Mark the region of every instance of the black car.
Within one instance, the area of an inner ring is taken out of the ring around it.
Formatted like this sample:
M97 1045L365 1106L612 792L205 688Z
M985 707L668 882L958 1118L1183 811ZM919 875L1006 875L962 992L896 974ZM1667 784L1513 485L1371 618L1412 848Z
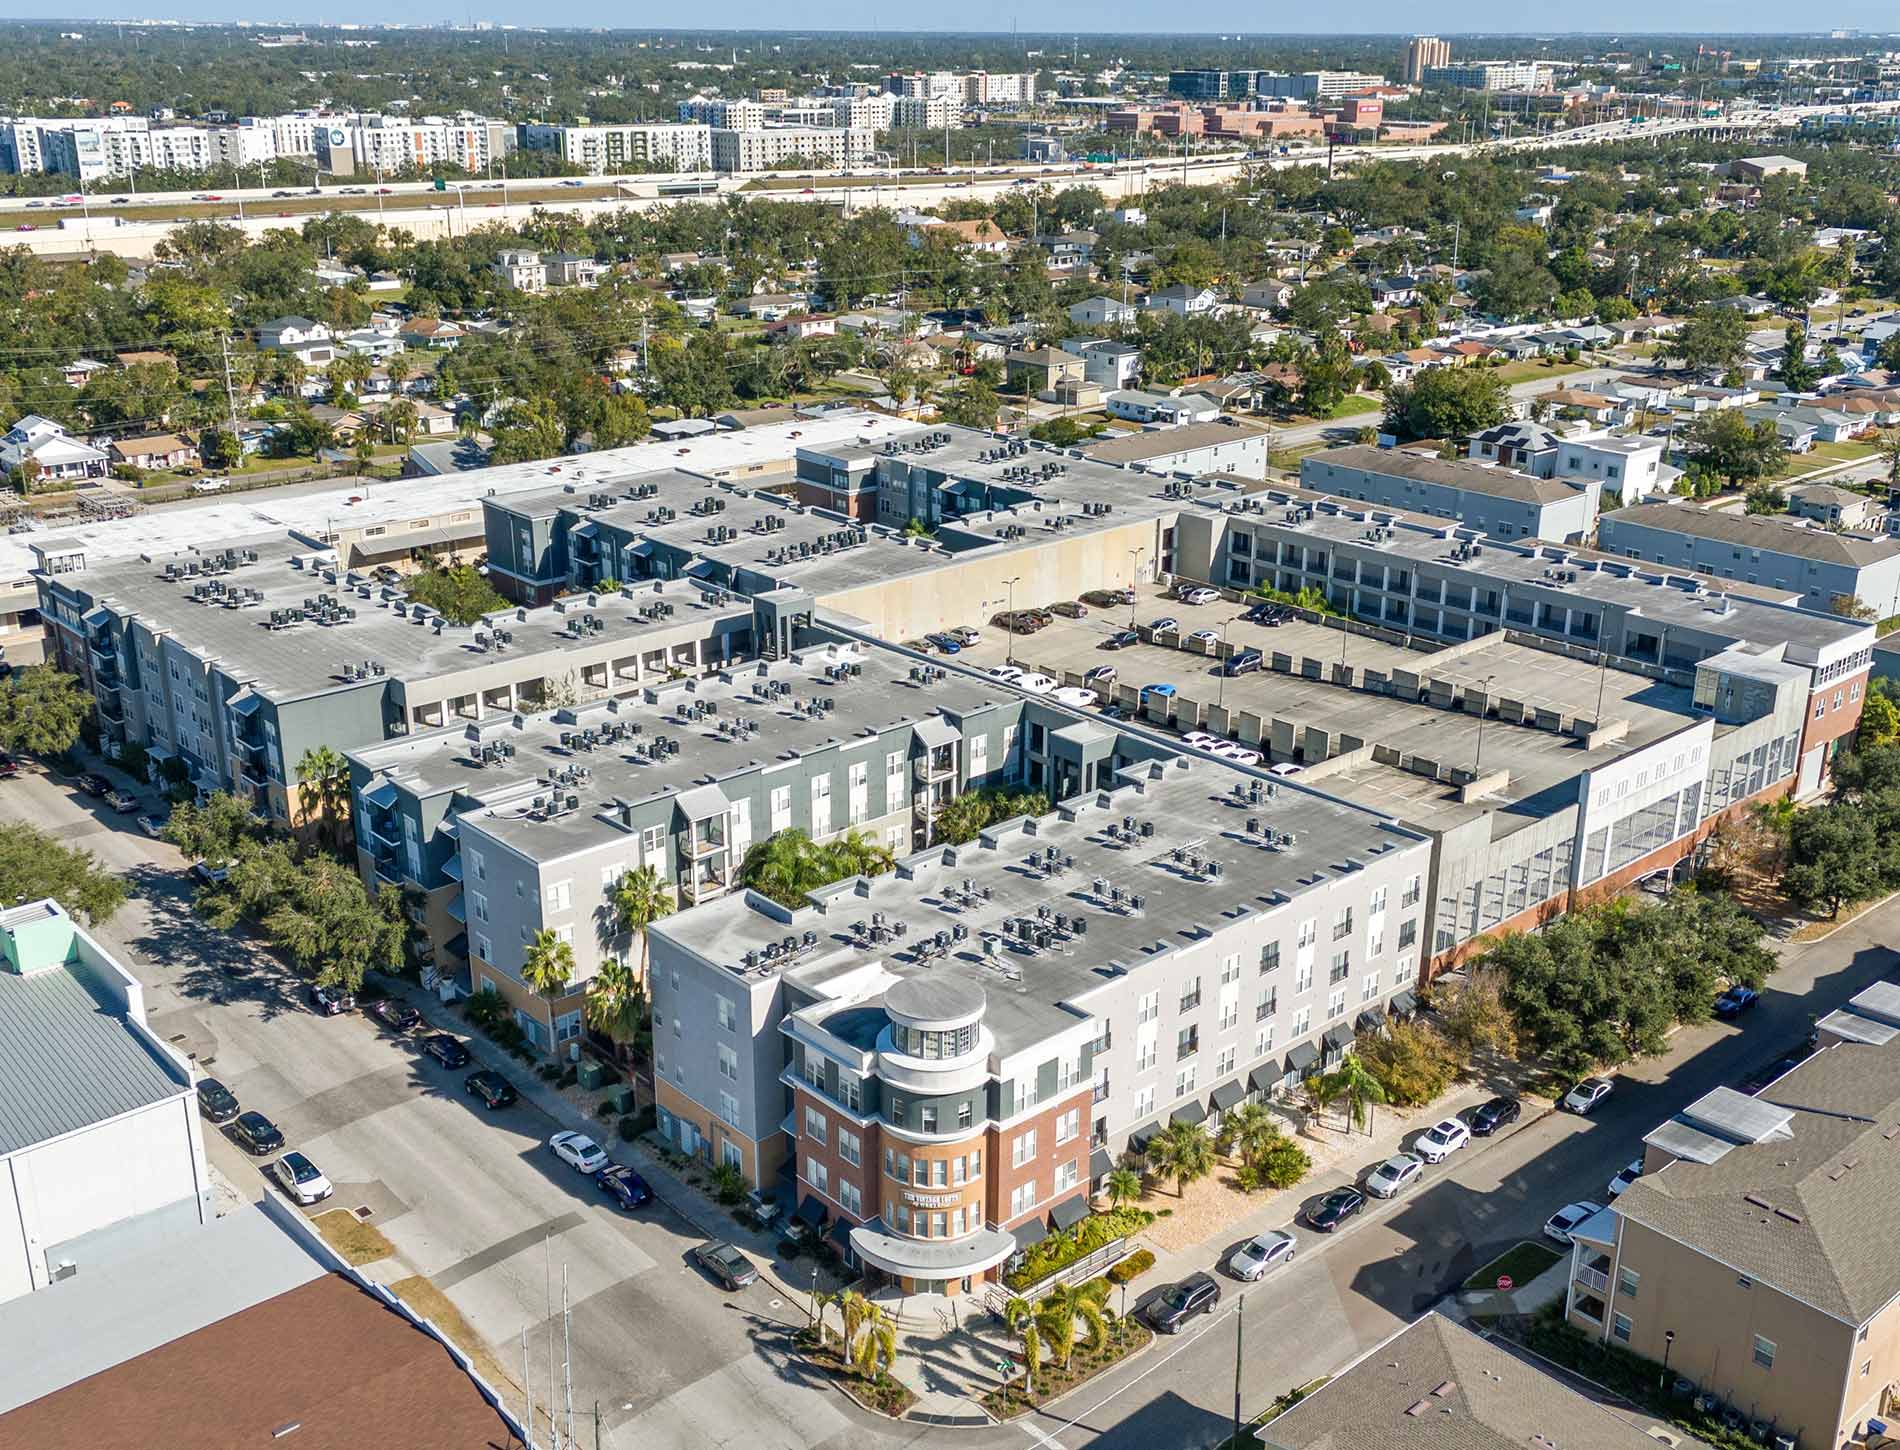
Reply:
M1491 1135L1500 1128L1517 1121L1521 1113L1521 1101L1515 1097L1498 1096L1472 1110L1468 1120L1469 1131L1475 1136L1482 1137Z
M407 1034L421 1022L421 1014L414 1007L392 998L383 998L372 1003L366 1010L367 1014L399 1034Z
M1262 652L1256 649L1246 648L1231 655L1222 667L1222 672L1230 677L1261 670L1264 663Z
M728 1290L742 1289L758 1279L758 1270L744 1254L732 1244L721 1240L696 1246L692 1251L695 1260L718 1280Z
M1163 1290L1143 1311L1155 1331L1168 1334L1180 1333L1195 1316L1211 1313L1219 1303L1221 1295L1220 1286L1212 1276L1204 1272L1198 1272Z
M632 1210L652 1201L653 1195L649 1185L633 1170L623 1165L613 1164L595 1174L595 1180L606 1194L615 1200L622 1209Z
M1340 1188L1327 1193L1307 1213L1307 1220L1312 1227L1323 1232L1332 1232L1349 1218L1361 1211L1366 1203L1365 1195L1355 1188Z
M1139 636L1134 630L1121 630L1113 633L1103 640L1100 647L1109 650L1117 650L1139 644Z
M224 1084L214 1078L204 1078L196 1084L196 1094L201 1113L206 1119L214 1123L222 1123L236 1116L240 1110L238 1100Z
M266 1117L257 1111L245 1111L238 1116L232 1125L231 1132L235 1140L255 1157L280 1150L286 1145L283 1133Z
M312 984L307 991L308 1000L313 1010L325 1017L339 1015L352 1009L356 1005L353 996L336 988Z
M518 1094L510 1082L495 1071L483 1069L469 1074L465 1081L465 1091L480 1098L486 1107L492 1110L506 1107L518 1101Z
M89 796L102 797L113 788L110 779L97 772L87 772L80 775L76 781L78 789Z
M421 1050L445 1068L458 1068L470 1062L470 1053L461 1041L450 1034L436 1033L422 1039Z

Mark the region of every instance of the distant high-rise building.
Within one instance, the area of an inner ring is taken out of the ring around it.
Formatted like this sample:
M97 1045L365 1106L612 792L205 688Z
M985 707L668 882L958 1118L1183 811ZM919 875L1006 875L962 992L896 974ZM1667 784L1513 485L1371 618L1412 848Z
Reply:
M1434 36L1416 36L1410 40L1405 50L1403 78L1408 85L1422 83L1426 69L1450 65L1451 47L1449 42Z

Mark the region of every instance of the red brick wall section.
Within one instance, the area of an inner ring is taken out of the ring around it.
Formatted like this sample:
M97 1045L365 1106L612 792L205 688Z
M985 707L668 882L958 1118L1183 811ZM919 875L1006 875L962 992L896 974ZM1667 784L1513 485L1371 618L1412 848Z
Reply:
M879 1213L881 1149L875 1124L859 1127L832 1105L800 1088L795 1092L794 1121L797 1128L797 1192L802 1202L803 1194L814 1191L807 1174L807 1162L812 1159L825 1164L829 1186L821 1197L829 1214L841 1214L839 1183L850 1182L858 1187L864 1212L852 1221L864 1222ZM861 1141L860 1163L854 1166L844 1161L838 1150L839 1128L856 1134ZM827 1128L823 1146L806 1133L806 1107L813 1108L826 1118Z
M1677 840L1580 889L1550 898L1444 953L1428 958L1421 973L1421 986L1481 954L1491 938L1508 931L1529 931L1543 926L1572 910L1617 894L1637 879L1689 857L1721 820L1737 818L1752 805L1775 800L1792 792L1796 777L1792 777L1732 805L1702 823L1692 835Z
M1870 672L1864 671L1856 675L1835 680L1811 696L1808 705L1801 746L1803 757L1815 747L1841 738L1857 728L1861 715ZM1824 713L1818 720L1813 716L1816 703L1824 705Z
M1089 1179L1088 1166L1093 1084L1085 1084L1038 1113L993 1133L988 1171L990 1194L988 1208L989 1218L1006 1229L1031 1217L1046 1215L1058 1198L1053 1187L1056 1165L1071 1159L1079 1160L1077 1189L1060 1195L1060 1199L1087 1192ZM1011 1216L1010 1207L1015 1188L1033 1177L1039 1182L1036 1207L1029 1213ZM1033 1127L1037 1135L1037 1155L1019 1168L1013 1165L1013 1143L1019 1135ZM1059 1146L1055 1143L1056 1120L1073 1108L1079 1111L1077 1135Z

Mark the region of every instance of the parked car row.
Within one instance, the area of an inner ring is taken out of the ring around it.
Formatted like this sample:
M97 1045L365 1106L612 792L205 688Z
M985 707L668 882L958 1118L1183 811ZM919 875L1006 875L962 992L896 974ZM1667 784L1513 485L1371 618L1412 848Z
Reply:
M243 1109L235 1094L218 1079L205 1077L197 1082L195 1091L200 1113L211 1124L230 1124L228 1136L253 1157L281 1154L268 1170L289 1198L301 1206L313 1205L333 1196L334 1186L307 1155L297 1150L285 1151L286 1141L281 1129L260 1111Z

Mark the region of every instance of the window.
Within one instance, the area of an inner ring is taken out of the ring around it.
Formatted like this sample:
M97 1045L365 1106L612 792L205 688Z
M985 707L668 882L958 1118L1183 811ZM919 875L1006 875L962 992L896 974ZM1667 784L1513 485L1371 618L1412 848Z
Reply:
M1240 975L1240 956L1236 953L1223 958L1220 976L1220 983L1225 984L1237 981Z
M1381 886L1372 892L1368 904L1368 915L1374 915L1381 913L1386 909L1387 897L1387 887Z
M1632 1299L1638 1296L1638 1288L1641 1276L1639 1272L1627 1267L1620 1267L1618 1277L1618 1293L1623 1297Z
M861 1164L861 1140L858 1135L848 1130L841 1125L837 1142L837 1149L841 1161L854 1166Z
M1200 979L1198 975L1183 987L1178 1010L1183 1013L1197 1009L1201 1001Z
M1313 984L1313 968L1310 961L1302 961L1296 968L1294 987L1295 994L1309 991Z
M1138 1035L1135 1069L1139 1072L1150 1070L1156 1065L1158 1058L1158 1044L1151 1031L1147 1034Z
M885 1154L885 1174L901 1182L908 1182L910 1175L910 1160L908 1154L898 1152L886 1147Z
M1384 934L1382 929L1369 930L1367 944L1367 956L1377 956L1382 954L1384 950Z
M1346 988L1336 988L1329 994L1327 1010L1327 1019L1331 1020L1344 1015L1346 1004Z
M791 824L791 789L788 785L773 788L770 795L771 830L775 833L788 829Z
M1398 949L1403 950L1414 945L1417 938L1418 923L1416 918L1412 918L1401 924L1397 943Z
M1365 975L1362 982L1362 1002L1368 1002L1376 998L1379 992L1380 979L1377 970Z
M1059 1145L1070 1141L1079 1134L1080 1108L1072 1108L1056 1120L1055 1129L1055 1142Z
M957 1114L957 1125L959 1129L967 1129L972 1126L973 1116L973 1104L967 1099L958 1105Z
M1011 1193L1011 1217L1027 1213L1035 1207L1038 1200L1036 1182L1032 1179L1019 1185Z
M1415 874L1409 878L1401 897L1401 908L1409 907L1418 903L1421 893L1421 876Z
M934 1134L937 1130L937 1108L933 1105L920 1105L918 1131Z
M1300 923L1298 937L1298 946L1305 947L1313 945L1316 940L1316 919L1306 919Z
M1181 1029L1177 1036L1177 1061L1191 1057L1198 1052L1198 1026L1192 1026Z
M1147 1085L1137 1091L1133 1113L1137 1120L1143 1119L1154 1113L1155 1089L1153 1085Z
M862 1111L862 1084L859 1078L840 1072L838 1080L838 1090L836 1096L847 1108L855 1112Z
M717 1054L718 1071L720 1075L728 1080L736 1082L738 1075L738 1058L735 1050L724 1044L719 1044Z
M847 1180L841 1180L838 1191L838 1202L841 1208L854 1217L862 1217L862 1199L860 1190L855 1184Z
M1235 1070L1238 1048L1230 1045L1222 1049L1217 1058L1216 1073L1216 1078L1224 1078Z
M1035 1158L1037 1150L1035 1129L1030 1129L1016 1136L1012 1145L1012 1166L1020 1167Z
M1195 1091L1197 1079L1197 1068L1191 1063L1177 1072L1174 1095L1177 1099L1187 1097Z
M805 1134L822 1144L827 1140L827 1121L824 1115L807 1106L805 1117Z
M570 910L572 906L572 887L571 880L563 880L547 884L544 906L546 911L561 911Z
M1292 1023L1288 1041L1295 1040L1306 1035L1310 1031L1312 1009L1308 1007L1301 1007L1296 1013Z
M1612 1334L1618 1340L1626 1344L1630 1342L1633 1331L1633 1323L1628 1316L1618 1313L1613 1315Z
M1054 1191L1060 1193L1074 1188L1079 1181L1079 1160L1073 1159L1057 1166L1054 1178Z
M1329 973L1329 984L1336 984L1345 980L1350 971L1350 951L1340 951L1333 954L1330 964Z
M1263 1026L1257 1029L1253 1046L1253 1056L1257 1058L1264 1057L1272 1050L1274 1039L1274 1024L1270 1021Z
M733 1030L736 1022L736 1010L733 1002L722 995L717 997L717 1017L719 1027L726 1030Z
M1349 906L1342 909L1336 918L1332 928L1332 939L1336 941L1351 935L1353 923L1353 909Z
M1752 1358L1755 1364L1767 1369L1772 1369L1775 1359L1776 1343L1758 1335L1753 1338Z
M948 1186L948 1159L932 1159L929 1164L930 1172L929 1178L930 1186L940 1188Z
M1150 1022L1158 1018L1158 1003L1159 995L1158 991L1146 993L1138 999L1138 1013L1137 1018L1138 1024Z
M739 1126L739 1102L735 1095L721 1091L720 1096L720 1116L725 1122L735 1127Z
M1277 970L1280 964L1280 944L1276 941L1262 946L1259 970L1261 974L1268 974Z

